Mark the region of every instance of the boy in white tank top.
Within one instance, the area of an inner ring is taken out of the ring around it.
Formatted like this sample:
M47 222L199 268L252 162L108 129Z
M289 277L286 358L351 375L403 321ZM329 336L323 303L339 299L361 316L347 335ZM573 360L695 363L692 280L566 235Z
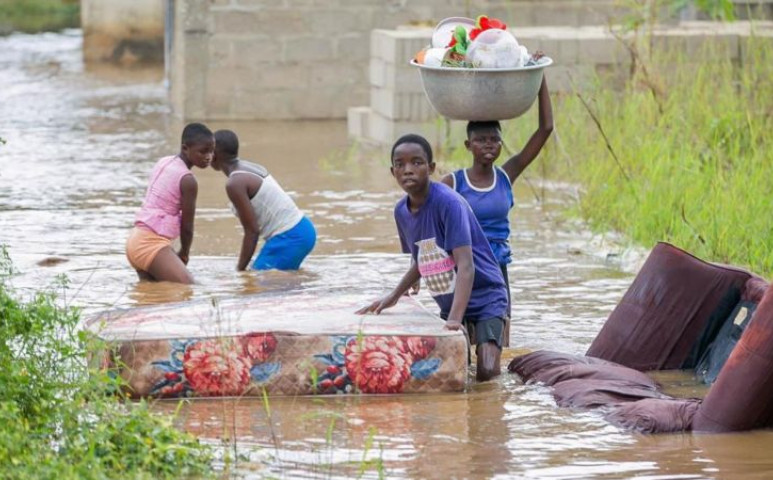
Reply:
M229 130L220 130L215 133L215 151L211 166L227 175L226 191L231 202L232 209L239 219L244 230L244 235L236 270L245 270L253 257L260 236L265 237L265 244L252 264L252 268L258 270L276 269L281 270L298 270L302 262L314 247L316 240L316 232L312 223L298 208L295 203L263 166L239 159L238 154L239 144L237 135Z

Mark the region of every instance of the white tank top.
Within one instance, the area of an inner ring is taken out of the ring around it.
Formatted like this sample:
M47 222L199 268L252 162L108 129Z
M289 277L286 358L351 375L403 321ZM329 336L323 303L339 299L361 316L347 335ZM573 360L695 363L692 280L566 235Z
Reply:
M257 221L260 234L266 240L291 229L303 218L303 214L298 208L290 197L266 170L264 176L253 172L237 170L230 174L233 175L238 173L255 175L262 179L262 184L257 193L250 201ZM236 213L232 204L231 209Z

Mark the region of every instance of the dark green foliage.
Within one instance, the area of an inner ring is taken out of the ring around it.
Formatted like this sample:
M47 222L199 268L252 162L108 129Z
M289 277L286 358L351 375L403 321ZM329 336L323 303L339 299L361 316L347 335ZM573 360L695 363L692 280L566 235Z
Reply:
M32 33L47 31L57 31L66 28L77 28L80 24L80 4L78 0L0 0L0 32L18 31Z
M0 245L0 478L95 478L185 478L211 475L212 451L191 436L176 429L170 419L154 414L145 402L132 403L108 393L118 391L118 381L104 371L89 369L86 363L87 352L101 350L98 340L78 329L80 316L78 310L59 306L53 290L37 292L27 301L20 300L10 283L13 273L6 249ZM66 282L60 281L57 286L64 288Z

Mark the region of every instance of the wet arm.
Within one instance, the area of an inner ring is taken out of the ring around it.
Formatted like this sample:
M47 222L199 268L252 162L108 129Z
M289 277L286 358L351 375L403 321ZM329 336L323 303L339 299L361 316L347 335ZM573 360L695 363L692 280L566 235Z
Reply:
M471 245L454 248L452 253L457 270L456 284L452 303L447 320L446 327L451 330L458 330L464 317L471 295L475 271Z
M257 220L250 199L247 185L242 181L237 180L228 182L226 189L229 198L235 208L244 232L237 266L237 270L242 271L246 269L255 251L260 234Z
M453 184L453 180L452 175L454 174L447 174L441 178L441 183L442 183L448 186L453 189L454 185Z
M416 262L412 262L411 266L408 271L404 274L401 280L395 288L386 296L357 311L357 314L373 313L378 314L383 310L394 306L402 295L421 278Z
M550 136L553 130L553 120L552 107L548 89L544 75L538 96L539 120L539 125L537 130L533 134L523 149L505 162L502 167L507 174L512 184L538 155Z
M184 175L180 182L181 194L181 227L180 240L181 246L178 255L183 262L187 265L194 232L194 222L198 189L197 181L193 175Z

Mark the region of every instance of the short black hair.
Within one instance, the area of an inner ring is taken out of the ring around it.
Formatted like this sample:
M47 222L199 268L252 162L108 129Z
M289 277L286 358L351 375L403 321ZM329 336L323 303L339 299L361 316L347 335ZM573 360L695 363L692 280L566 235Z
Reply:
M472 133L483 130L495 129L501 133L501 126L499 121L469 121L466 128L467 138L469 139Z
M424 151L427 157L428 163L433 163L433 158L432 149L428 141L423 137L419 135L415 134L405 134L398 139L393 146L391 151L390 158L390 163L392 162L394 157L394 153L397 147L403 144L410 143L418 144Z
M213 139L213 134L211 130L203 124L199 123L190 123L184 127L181 140L183 145L190 145L201 142Z
M229 156L238 156L239 148L239 140L237 135L232 130L223 129L215 132L214 136L217 150Z

